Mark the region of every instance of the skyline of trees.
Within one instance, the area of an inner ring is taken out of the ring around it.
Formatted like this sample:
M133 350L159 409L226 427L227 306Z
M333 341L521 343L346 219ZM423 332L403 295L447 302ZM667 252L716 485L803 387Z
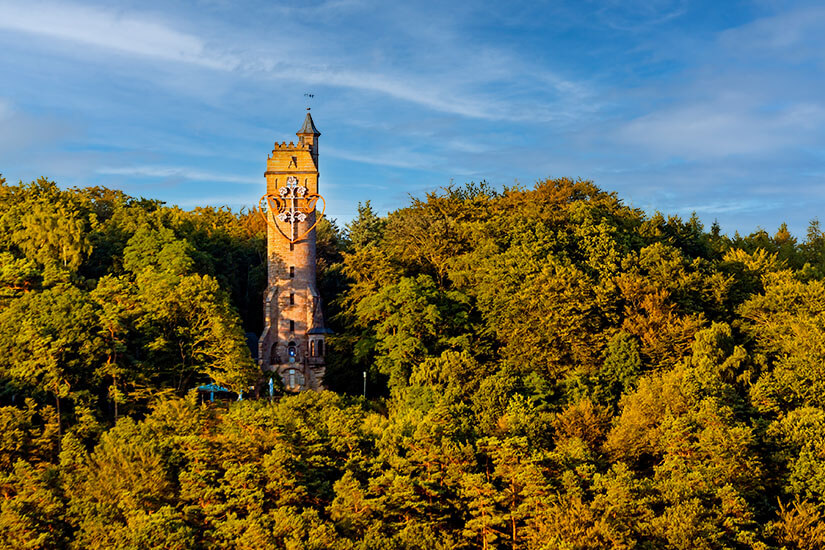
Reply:
M534 188L493 189L483 183L441 189L381 217L366 203L345 228L325 219L318 226L318 278L329 324L328 391L233 403L199 404L190 387L209 379L239 390L261 378L244 341L244 332L259 332L261 293L266 282L264 226L254 212L199 208L189 212L103 188L64 190L45 180L0 188L0 548L413 548L816 549L825 546L825 237L815 220L801 242L781 226L775 234L723 235L715 225L707 232L697 218L645 214L589 182L561 179L538 182ZM369 399L360 398L364 371L368 375Z

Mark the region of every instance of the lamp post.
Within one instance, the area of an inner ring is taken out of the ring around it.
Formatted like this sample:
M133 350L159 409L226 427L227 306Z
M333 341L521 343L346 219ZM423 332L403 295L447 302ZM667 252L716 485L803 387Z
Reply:
M366 394L367 376L367 372L365 371L363 371L363 397L366 398Z

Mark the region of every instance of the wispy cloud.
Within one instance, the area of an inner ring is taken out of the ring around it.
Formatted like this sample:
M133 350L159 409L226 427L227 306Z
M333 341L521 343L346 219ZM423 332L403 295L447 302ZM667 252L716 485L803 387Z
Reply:
M278 79L298 79L309 84L343 87L387 95L394 98L426 107L439 112L455 114L472 118L495 120L517 120L526 119L531 116L529 111L516 108L507 102L448 91L433 83L431 79L426 82L419 82L420 78L416 76L401 77L384 74L355 71L300 67L294 69L270 72L268 76Z
M607 26L624 31L641 31L668 22L685 14L688 10L688 0L649 0L643 1L621 0L607 0L598 12L601 19Z
M186 167L178 167L143 165L140 166L120 167L101 167L95 171L100 175L114 175L159 178L175 178L187 180L252 185L262 185L263 178L257 178L239 177L235 175L207 172Z
M7 30L30 33L115 50L126 53L200 65L217 69L232 69L238 62L225 54L219 55L215 52L207 52L203 41L194 35L179 31L162 22L110 9L63 3L17 2L2 2L0 6L0 27Z
M825 53L821 47L822 31L825 20L825 6L809 6L758 19L750 23L723 32L720 37L720 43L729 51L740 53L757 60L764 60L764 52L769 52L773 55L779 54L799 60L811 56L825 61Z
M440 62L432 68L401 71L384 69L370 70L355 67L344 57L319 59L310 51L294 50L295 56L269 44L254 41L246 43L230 43L220 39L208 39L180 29L173 22L121 10L64 3L0 3L0 28L83 44L95 48L171 62L190 64L223 72L239 72L251 77L280 82L298 82L310 85L327 86L370 92L424 107L437 112L484 120L545 121L566 119L581 111L593 111L596 102L580 100L589 95L585 86L536 67L525 71L520 57L504 51L488 47L476 51L445 31L439 36L450 63ZM507 99L499 93L484 93L483 88L489 86L533 90L532 99ZM558 98L555 106L535 97L548 83ZM340 9L351 7L351 2L342 2Z
M671 210L677 213L683 215L695 212L705 214L722 214L744 212L756 212L774 210L778 210L782 208L783 204L777 201L743 200L731 200L727 200L701 204L687 205L677 205Z
M709 158L772 152L806 141L810 133L818 130L825 121L825 108L816 104L797 104L774 110L759 109L759 105L747 105L747 100L743 98L740 102L723 101L690 105L658 111L630 121L619 130L618 139L669 155L685 158Z
M432 169L433 165L440 162L431 155L399 150L393 151L386 151L375 154L361 154L339 149L326 147L324 150L324 154L331 157L349 161L367 164L408 169L427 170Z

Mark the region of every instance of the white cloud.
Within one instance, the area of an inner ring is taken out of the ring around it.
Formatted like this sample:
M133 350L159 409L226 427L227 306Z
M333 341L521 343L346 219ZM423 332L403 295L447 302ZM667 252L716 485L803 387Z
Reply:
M437 111L465 116L470 118L497 119L526 116L525 114L509 112L506 104L490 100L484 100L467 96L460 97L460 93L449 93L430 82L426 83L415 82L412 78L387 77L381 74L344 71L339 72L329 71L304 74L304 80L309 83L334 85L380 93L399 99L424 106Z
M401 72L379 68L364 70L352 64L361 62L358 48L328 52L307 50L284 51L295 46L294 42L273 44L271 38L253 34L238 39L237 29L227 28L212 40L181 30L169 21L125 11L67 3L7 2L0 0L0 28L74 43L100 49L208 68L223 72L236 71L255 78L351 89L375 93L444 113L485 120L546 121L565 119L583 112L592 112L595 107L586 86L565 79L534 66L525 67L520 57L504 50L489 48L473 48L459 35L443 29L438 36L443 55L433 58L426 44L420 44L420 67ZM532 99L502 98L501 94L485 94L482 89L491 83L498 90L504 85L513 92L521 91ZM289 35L291 21L283 20L284 35ZM548 99L545 93L548 83L556 99ZM350 7L352 2L344 1L341 7ZM301 58L300 64L287 60ZM228 43L225 36L235 37ZM65 50L70 56L76 52Z
M179 178L188 180L255 185L263 185L264 178L239 177L235 175L207 172L186 167L177 167L146 165L126 167L102 167L95 171L99 174L106 175L117 175L162 178Z
M609 27L623 31L635 32L646 31L653 27L680 17L688 12L688 2L684 0L645 0L641 1L623 0L603 0L601 8L597 12L598 18Z
M695 212L707 215L731 213L744 212L757 212L782 209L783 204L774 200L769 201L763 200L747 200L728 199L715 202L694 205L680 206L676 206L670 210L683 215Z
M431 156L408 151L393 151L367 155L354 153L325 146L324 151L325 156L361 163L384 166L408 169L430 170L437 161Z
M722 45L726 48L752 56L757 52L771 51L775 52L786 52L794 57L798 57L809 54L822 58L823 54L821 46L823 24L825 24L825 8L818 6L793 10L757 20L748 24L723 32L720 38Z
M818 104L802 103L775 110L765 110L743 102L720 101L688 105L655 112L631 121L619 129L617 137L620 141L681 158L711 158L776 152L780 149L805 142L825 121L825 108Z
M203 41L197 37L177 30L161 22L135 15L74 4L27 2L0 2L0 27L8 30L35 34L143 56L194 64L217 69L230 69L238 63L228 55L218 55L214 52L207 52Z
M466 83L453 79L447 79L440 75L426 75L411 73L406 75L337 69L309 63L295 67L262 59L245 65L250 72L263 75L272 80L302 82L307 84L346 88L380 94L425 107L438 112L458 115L469 118L490 120L531 121L548 121L566 117L581 110L560 108L550 109L543 102L520 103L492 98L471 89L475 83ZM591 105L587 110L593 110Z

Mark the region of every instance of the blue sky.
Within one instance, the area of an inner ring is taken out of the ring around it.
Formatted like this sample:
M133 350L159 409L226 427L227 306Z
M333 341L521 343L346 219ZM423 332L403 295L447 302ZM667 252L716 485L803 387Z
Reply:
M816 2L720 1L397 2L350 0L291 2L200 1L56 2L0 1L0 171L10 182L46 176L64 186L104 185L189 208L203 204L241 206L254 204L263 191L265 162L274 141L292 140L304 117L307 92L313 93L312 114L320 131L321 187L331 216L344 223L354 215L358 201L371 200L381 213L407 204L408 198L451 183L485 180L499 186L561 176L588 178L638 208L688 216L695 210L707 225L717 218L725 232L749 233L760 226L772 232L784 220L800 238L825 204L825 7Z

